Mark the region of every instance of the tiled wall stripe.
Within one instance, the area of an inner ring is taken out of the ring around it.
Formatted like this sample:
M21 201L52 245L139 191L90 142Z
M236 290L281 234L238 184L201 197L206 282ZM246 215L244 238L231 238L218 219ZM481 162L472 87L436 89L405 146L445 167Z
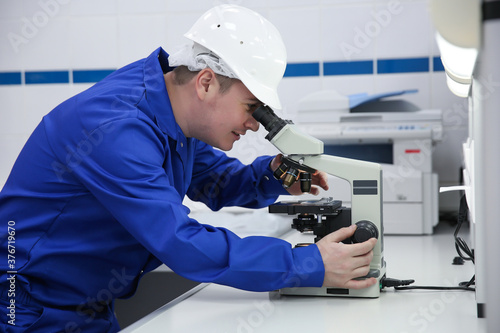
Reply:
M69 83L69 71L31 71L25 73L25 80L26 84L43 84L64 83Z
M76 83L92 83L97 82L101 80L105 77L113 72L115 70L109 69L105 70L74 70L73 73L73 82Z
M312 63L288 63L285 70L284 77L293 77L314 76L319 76L320 74L320 65L317 61Z
M440 57L434 57L433 60L433 71L444 71L444 67L443 65Z
M70 71L38 71L16 72L0 72L0 85L20 85L23 81L27 84L75 83L92 83L97 82L114 71L114 69L102 69L98 70L73 70L70 77ZM362 61L328 62L321 64L318 62L296 63L289 63L287 65L284 77L320 76L320 68L323 67L323 75L327 76L334 75L347 75L374 74L374 60ZM385 59L381 59L377 60L377 74L409 73L434 71L435 72L444 70L440 57L435 57L431 58ZM429 65L432 61L432 67Z
M377 60L377 73L380 74L407 73L420 72L428 72L430 68L429 63L430 59L426 57L427 58L420 58L398 59L381 59Z
M324 72L322 73L325 75L345 75L368 74L373 74L374 68L373 61L362 61L340 62L325 62L323 65Z
M22 76L21 72L0 72L0 85L18 85L22 83Z

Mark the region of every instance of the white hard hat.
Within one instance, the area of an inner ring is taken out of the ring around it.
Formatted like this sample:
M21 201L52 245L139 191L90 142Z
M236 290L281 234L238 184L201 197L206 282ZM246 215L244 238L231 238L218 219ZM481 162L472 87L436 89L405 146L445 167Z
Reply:
M257 99L273 108L282 109L277 92L277 87L283 76L286 66L286 50L280 34L276 27L259 14L249 9L235 5L223 4L209 10L201 16L184 36L208 49L219 57L253 94Z

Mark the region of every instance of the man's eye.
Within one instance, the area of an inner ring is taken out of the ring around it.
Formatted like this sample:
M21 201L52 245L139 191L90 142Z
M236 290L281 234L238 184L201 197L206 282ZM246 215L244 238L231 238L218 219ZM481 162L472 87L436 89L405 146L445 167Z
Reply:
M253 112L258 106L258 104L247 104L248 110L248 111L252 111Z

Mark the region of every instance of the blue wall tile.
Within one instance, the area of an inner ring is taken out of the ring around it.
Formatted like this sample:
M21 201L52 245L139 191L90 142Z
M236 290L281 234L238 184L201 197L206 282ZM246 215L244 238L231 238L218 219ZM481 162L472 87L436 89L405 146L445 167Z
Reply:
M314 76L318 76L319 74L319 68L320 70L319 62L314 62L312 63L288 63L285 70L284 77L293 77Z
M25 72L25 80L26 84L43 84L64 83L69 83L69 71L44 71L36 72Z
M4 73L0 73L0 85L17 85L21 84L22 80L21 72L2 72Z
M377 61L377 73L381 74L398 73L424 72L429 71L429 58L425 57L426 58L418 58L396 59L382 59Z
M324 75L348 75L369 74L373 74L373 60L367 61L356 61L334 62L325 62L323 66Z
M111 69L108 70L74 70L73 73L73 82L76 83L93 83L98 82L113 72L115 71Z

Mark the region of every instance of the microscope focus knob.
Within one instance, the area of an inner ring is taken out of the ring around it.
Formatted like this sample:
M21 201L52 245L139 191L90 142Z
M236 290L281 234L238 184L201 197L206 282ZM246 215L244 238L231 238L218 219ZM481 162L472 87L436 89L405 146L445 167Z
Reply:
M364 220L363 220L356 222L357 228L352 237L352 242L355 243L359 243L364 242L370 239L371 238L377 238L378 240L379 234L378 230L375 224L370 221Z

